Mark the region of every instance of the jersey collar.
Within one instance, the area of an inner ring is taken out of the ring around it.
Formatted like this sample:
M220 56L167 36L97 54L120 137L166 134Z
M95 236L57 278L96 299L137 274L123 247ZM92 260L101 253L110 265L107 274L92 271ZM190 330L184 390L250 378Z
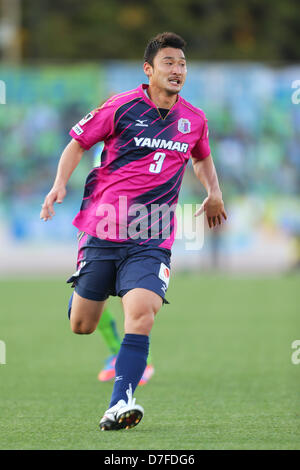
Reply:
M158 108L157 107L149 97L146 90L150 87L149 86L148 84L142 84L137 88L144 99L149 105L158 110ZM168 115L173 111L175 107L177 107L181 100L181 99L180 95L177 95L177 100L174 105L170 108ZM160 115L159 111L158 112Z

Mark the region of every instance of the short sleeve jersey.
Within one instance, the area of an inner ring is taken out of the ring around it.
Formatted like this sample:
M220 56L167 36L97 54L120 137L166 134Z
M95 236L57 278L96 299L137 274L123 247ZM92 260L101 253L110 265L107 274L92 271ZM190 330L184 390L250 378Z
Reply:
M143 84L136 89L111 97L100 107L90 112L70 130L70 134L86 151L101 140L105 143L101 156L101 164L90 172L87 178L81 207L73 222L78 229L100 239L116 242L134 243L142 245L171 249L175 236L176 219L175 212L183 176L190 157L201 160L209 156L210 152L207 122L204 112L193 106L178 95L177 101L164 118L145 92L148 85Z

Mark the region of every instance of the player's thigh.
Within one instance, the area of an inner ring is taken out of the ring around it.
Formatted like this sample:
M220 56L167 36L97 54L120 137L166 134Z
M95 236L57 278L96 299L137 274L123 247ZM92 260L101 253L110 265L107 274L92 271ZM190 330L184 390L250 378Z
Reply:
M153 291L143 288L135 288L130 290L122 297L122 301L124 313L124 327L125 333L136 334L142 334L149 335L154 321L154 317L161 307L163 302L162 297Z
M70 278L68 282L73 282L75 289L71 309L71 313L70 317L72 330L78 333L82 332L86 333L94 331L99 321L105 302L110 295L115 295L115 284L116 270L114 262L109 260L96 260L91 259L81 265L74 275Z
M131 251L130 255L118 270L116 288L117 292L122 298L125 316L125 332L132 333L149 334L152 327L155 315L161 307L163 302L168 303L165 299L165 295L168 285L170 269L170 254L162 250L150 248L143 249L134 247ZM163 274L166 270L167 274Z
M105 305L105 301L98 301L85 298L81 297L75 290L74 292L70 318L71 326L72 330L76 333L80 333L85 334L92 333L96 328L98 324Z

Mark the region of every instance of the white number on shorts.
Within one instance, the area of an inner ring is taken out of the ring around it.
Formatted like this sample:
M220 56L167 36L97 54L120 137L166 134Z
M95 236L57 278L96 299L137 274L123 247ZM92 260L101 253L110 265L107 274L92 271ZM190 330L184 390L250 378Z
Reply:
M162 168L163 162L166 156L166 154L161 152L156 152L153 157L156 163L154 163L150 164L149 171L152 173L160 173Z

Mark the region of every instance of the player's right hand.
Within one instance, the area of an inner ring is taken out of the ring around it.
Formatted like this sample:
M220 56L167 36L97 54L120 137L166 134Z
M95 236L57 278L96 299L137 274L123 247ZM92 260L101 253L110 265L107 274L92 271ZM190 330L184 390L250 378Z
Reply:
M66 190L65 186L61 186L57 187L54 186L45 198L44 202L42 205L42 209L40 213L40 219L42 219L45 221L52 218L55 214L54 208L53 206L55 202L58 203L62 203L64 198L66 194Z

